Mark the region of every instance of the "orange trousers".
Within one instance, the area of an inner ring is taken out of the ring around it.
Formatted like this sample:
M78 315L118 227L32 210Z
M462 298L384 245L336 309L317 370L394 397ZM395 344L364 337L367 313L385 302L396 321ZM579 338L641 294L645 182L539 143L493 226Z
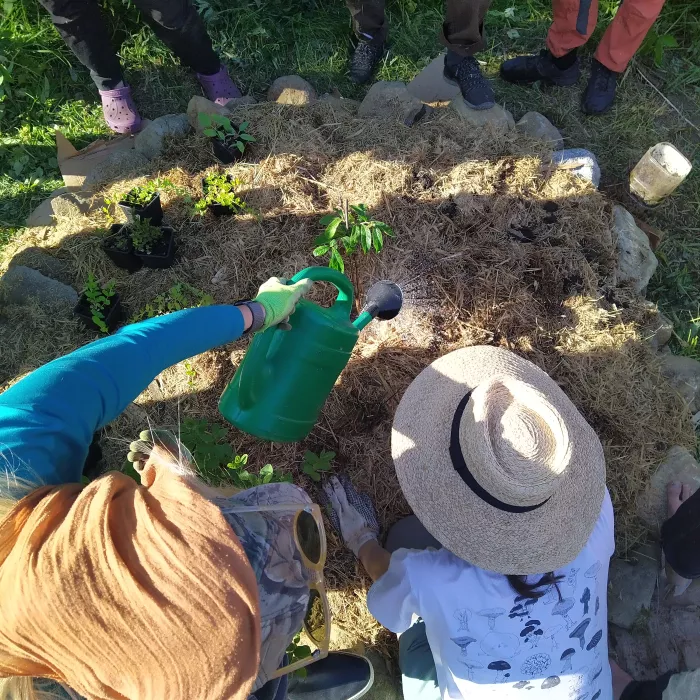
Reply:
M662 9L665 0L623 0L616 15L606 31L595 53L595 58L612 71L623 72L639 47ZM584 44L592 34L597 24L598 8L598 0L553 0L553 21L547 37L547 48L557 58Z

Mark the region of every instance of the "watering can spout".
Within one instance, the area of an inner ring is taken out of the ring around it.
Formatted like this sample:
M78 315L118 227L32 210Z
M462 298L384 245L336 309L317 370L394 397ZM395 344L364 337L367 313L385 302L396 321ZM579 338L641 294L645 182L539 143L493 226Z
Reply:
M353 324L359 331L365 327L375 318L382 320L389 320L394 318L400 311L403 303L403 294L401 289L396 283L386 280L382 280L374 284L368 291L366 301L361 313Z

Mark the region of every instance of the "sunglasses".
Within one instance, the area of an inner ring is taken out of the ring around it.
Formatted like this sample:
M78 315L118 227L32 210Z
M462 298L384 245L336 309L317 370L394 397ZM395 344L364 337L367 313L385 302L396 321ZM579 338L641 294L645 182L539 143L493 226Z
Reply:
M277 504L266 506L245 506L226 508L226 512L234 513L257 512L292 512L294 517L292 530L296 547L309 574L308 584L310 592L303 628L310 640L316 645L317 649L312 655L276 670L270 678L276 678L296 671L326 657L329 650L331 626L331 616L323 576L323 569L325 565L327 552L326 538L321 511L318 505L290 504Z

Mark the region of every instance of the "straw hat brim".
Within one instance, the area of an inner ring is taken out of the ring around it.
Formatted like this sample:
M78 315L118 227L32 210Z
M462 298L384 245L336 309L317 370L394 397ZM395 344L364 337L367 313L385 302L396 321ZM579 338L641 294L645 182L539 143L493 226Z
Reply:
M413 381L402 398L394 419L391 444L394 463L402 490L413 511L429 532L446 548L459 557L481 568L504 574L540 574L562 568L576 558L585 545L599 516L605 491L605 460L599 438L558 385L544 372L528 361L500 348L477 346L454 351L433 362ZM553 495L540 508L524 513L509 513L488 504L473 492L454 469L449 452L452 419L458 405L466 393L493 376L508 376L529 384L544 394L565 422L571 445L570 462Z

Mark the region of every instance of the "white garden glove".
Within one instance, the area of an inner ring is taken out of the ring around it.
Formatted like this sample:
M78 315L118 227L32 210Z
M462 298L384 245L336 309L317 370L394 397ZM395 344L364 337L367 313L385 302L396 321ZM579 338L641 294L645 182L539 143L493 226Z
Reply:
M377 540L379 533L379 527L375 510L368 496L357 492L346 477L342 481L336 477L331 477L329 481L322 487L332 509L330 516L331 521L340 532L346 546L358 557L362 546L371 540Z

